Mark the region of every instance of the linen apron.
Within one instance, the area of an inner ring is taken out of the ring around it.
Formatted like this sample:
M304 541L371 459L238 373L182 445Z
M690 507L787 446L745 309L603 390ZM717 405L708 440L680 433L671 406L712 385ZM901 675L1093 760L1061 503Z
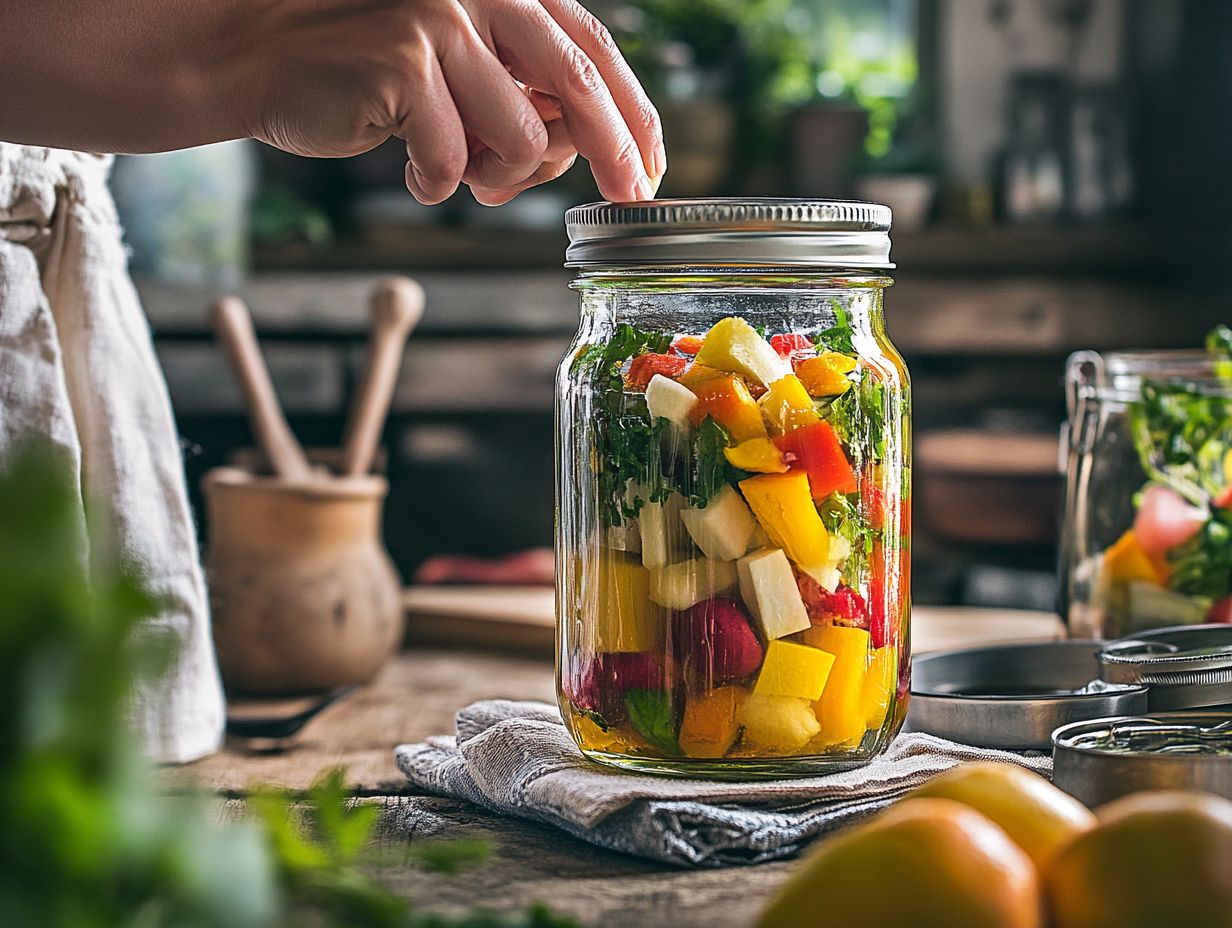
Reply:
M187 762L218 749L226 713L210 636L208 606L170 401L135 289L129 277L120 227L106 183L110 157L0 143L0 457L30 435L40 435L60 448L75 468L83 499L107 503L105 517L82 508L83 535L111 546L105 557L137 568L150 591L165 602L164 611L149 622L178 639L178 656L170 671L158 681L140 683L131 706L133 725L149 756L160 762Z

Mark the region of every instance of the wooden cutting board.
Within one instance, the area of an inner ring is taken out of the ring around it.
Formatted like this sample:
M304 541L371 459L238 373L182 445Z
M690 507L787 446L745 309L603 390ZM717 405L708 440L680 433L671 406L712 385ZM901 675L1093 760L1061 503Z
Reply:
M407 643L455 644L527 652L552 652L554 645L554 592L548 587L464 586L422 586L406 588L403 600L408 622ZM1002 643L1058 640L1065 637L1065 629L1057 615L1038 611L965 607L916 606L913 610L912 646L915 653Z

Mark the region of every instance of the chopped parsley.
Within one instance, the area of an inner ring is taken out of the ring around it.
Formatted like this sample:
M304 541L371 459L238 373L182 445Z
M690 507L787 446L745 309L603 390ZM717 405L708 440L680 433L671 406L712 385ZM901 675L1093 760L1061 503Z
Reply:
M833 325L814 336L814 342L817 348L822 351L830 351L852 356L857 356L852 341L852 332L849 313L836 299L832 304L835 320Z
M727 460L723 452L731 443L730 435L725 428L711 418L706 418L697 429L693 444L690 487L685 488L691 505L702 509L709 503L710 499L728 485L732 485L748 476L745 472L733 467Z

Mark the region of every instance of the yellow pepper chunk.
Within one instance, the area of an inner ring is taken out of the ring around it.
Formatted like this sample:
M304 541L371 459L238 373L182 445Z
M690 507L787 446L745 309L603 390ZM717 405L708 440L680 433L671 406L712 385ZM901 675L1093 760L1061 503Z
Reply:
M720 758L731 748L739 734L739 725L736 720L737 710L746 693L742 688L734 686L723 686L703 694L691 695L687 699L678 738L680 745L686 756L700 758Z
M786 473L790 468L781 450L768 438L763 437L746 440L732 447L724 448L724 456L732 466L741 470L759 473Z
M799 378L793 375L788 375L774 382L766 393L758 402L771 434L775 436L780 436L805 426L814 424L820 420L812 398Z
M775 639L767 647L761 670L754 685L753 692L762 695L799 697L814 702L822 696L829 675L835 662L834 655L816 648Z
M872 730L879 729L884 722L891 700L897 689L898 654L895 646L885 646L871 651L865 676L861 700L867 729Z
M1125 532L1104 554L1103 568L1109 581L1115 583L1126 583L1137 580L1159 585L1165 583L1165 577L1149 554L1140 546L1132 529Z
M692 389L708 381L729 376L727 372L693 362L676 380L680 383Z
M821 727L819 739L824 745L845 745L858 743L867 729L863 696L870 639L869 632L863 629L835 625L813 628L803 632L801 637L807 644L832 654L835 659L821 698L813 704Z
M846 375L856 368L857 362L849 356L833 352L829 352L803 361L796 367L796 374L803 384L809 394L815 397L823 397L839 395L851 387L851 382Z
M597 601L593 603L593 640L590 649L596 652L653 652L662 647L666 628L666 614L650 600L650 573L637 558L615 551L604 551L600 556L598 567Z
M814 567L826 563L830 547L830 538L813 502L808 477L804 472L791 472L783 474L767 474L745 479L739 485L746 501L774 546L784 549L790 559L802 567Z

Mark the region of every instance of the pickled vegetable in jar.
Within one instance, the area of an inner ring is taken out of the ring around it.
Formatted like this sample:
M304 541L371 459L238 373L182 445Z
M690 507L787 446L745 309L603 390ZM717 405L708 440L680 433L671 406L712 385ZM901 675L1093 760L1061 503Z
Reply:
M1205 350L1077 352L1067 364L1067 485L1061 556L1063 612L1074 636L1118 638L1161 626L1232 622L1232 330L1222 326L1210 333Z
M801 775L857 766L882 753L902 725L909 686L910 389L905 366L884 332L881 294L890 281L888 208L845 201L671 200L629 205L593 204L568 211L569 265L577 268L582 324L557 376L557 592L559 701L567 726L584 754L600 762L657 772L724 777Z

